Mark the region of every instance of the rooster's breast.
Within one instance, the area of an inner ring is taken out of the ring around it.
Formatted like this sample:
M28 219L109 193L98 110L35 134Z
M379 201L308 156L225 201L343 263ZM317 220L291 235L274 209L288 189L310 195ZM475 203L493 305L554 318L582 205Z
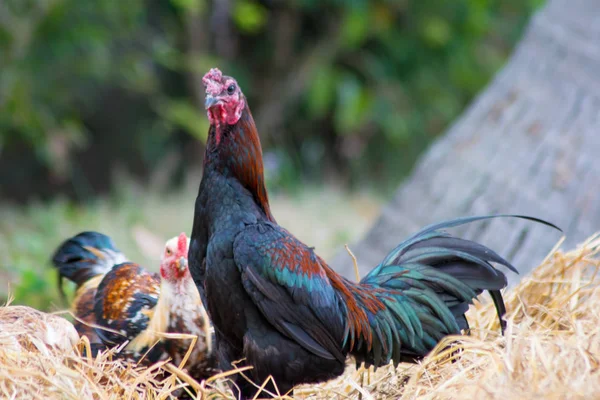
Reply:
M233 240L235 236L227 232L214 235L209 243L207 251L204 288L206 296L206 307L215 329L227 338L230 343L241 348L246 327L246 309L254 305L242 285L240 272L233 259Z

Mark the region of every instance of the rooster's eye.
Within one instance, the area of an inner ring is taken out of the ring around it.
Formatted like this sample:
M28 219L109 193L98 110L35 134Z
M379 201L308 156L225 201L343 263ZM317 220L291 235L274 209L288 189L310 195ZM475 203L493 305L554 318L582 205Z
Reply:
M235 85L233 84L231 84L227 89L227 93L230 95L234 93L235 89Z
M168 256L172 255L172 252L169 248L168 250L167 248L166 253Z

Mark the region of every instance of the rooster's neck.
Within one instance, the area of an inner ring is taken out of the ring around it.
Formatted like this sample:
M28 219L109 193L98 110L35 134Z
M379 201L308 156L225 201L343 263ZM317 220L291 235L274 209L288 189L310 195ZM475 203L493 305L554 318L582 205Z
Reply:
M268 220L275 222L270 210L267 191L265 186L262 150L257 130L251 113L247 104L241 117L235 125L211 125L207 142L204 164L205 171L216 172L226 177L233 177L252 194L254 200L263 211Z

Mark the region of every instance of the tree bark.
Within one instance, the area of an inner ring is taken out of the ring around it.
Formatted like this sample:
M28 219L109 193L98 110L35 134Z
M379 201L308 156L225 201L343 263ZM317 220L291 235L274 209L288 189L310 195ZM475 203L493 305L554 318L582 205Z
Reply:
M509 62L493 81L444 135L438 139L418 161L411 176L403 183L365 238L351 247L357 258L363 275L405 238L428 224L462 216L501 213L525 214L546 219L560 226L566 233L565 248L571 248L600 228L600 22L600 0L551 0L532 19L526 32ZM523 277L542 261L561 236L554 230L531 222L513 219L497 219L453 230L462 237L479 241L513 262ZM334 258L332 265L350 279L354 276L351 259L344 251ZM508 282L513 284L521 278L511 273Z

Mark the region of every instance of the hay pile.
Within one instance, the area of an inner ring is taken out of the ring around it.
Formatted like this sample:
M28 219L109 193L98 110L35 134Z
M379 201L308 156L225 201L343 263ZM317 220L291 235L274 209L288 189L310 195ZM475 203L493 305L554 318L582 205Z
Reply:
M600 235L595 235L576 250L565 254L557 251L516 287L505 294L508 328L505 337L499 335L499 325L492 302L478 303L467 313L472 328L472 336L451 337L419 365L400 365L395 372L392 367L381 368L369 375L367 371L347 371L345 376L318 388L312 387L302 391L315 399L331 398L335 393L357 397L359 391L364 399L378 398L421 399L587 399L600 398L600 279L597 275L600 264ZM440 350L450 343L462 348L461 354L454 356Z
M594 236L576 250L565 254L556 252L515 288L506 294L508 328L505 337L499 336L499 326L492 303L477 304L468 312L473 336L449 338L420 365L401 364L395 371L391 365L374 371L349 367L345 375L326 384L300 387L295 390L295 397L310 399L349 398L376 399L398 398L403 399L423 398L448 399L466 398L489 399L585 399L600 398L600 281L597 275L599 266L600 236ZM75 353L47 352L7 352L0 346L0 398L25 398L166 399L179 389L192 385L207 398L232 398L226 387L226 377L218 376L200 385L189 380L184 371L170 364L158 364L149 369L111 360L109 353L94 359L82 357L81 352L85 343L83 339ZM461 348L460 355L441 350L449 343Z

